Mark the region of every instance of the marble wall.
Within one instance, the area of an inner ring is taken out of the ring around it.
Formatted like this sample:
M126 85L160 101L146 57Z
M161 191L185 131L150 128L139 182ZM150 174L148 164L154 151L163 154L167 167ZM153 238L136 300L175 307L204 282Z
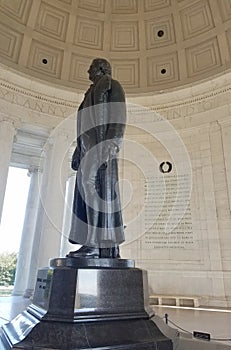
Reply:
M207 91L200 99L189 90L186 99L178 101L177 105L171 102L155 107L155 100L149 107L149 112L137 106L132 106L129 119L124 147L124 160L121 178L128 178L122 184L125 207L124 213L127 240L122 247L123 257L136 259L137 266L148 270L150 290L151 294L200 296L202 305L231 306L231 227L230 204L231 163L230 159L231 143L231 103L230 88L226 85L215 93L213 82L207 82ZM130 152L135 149L135 158Z

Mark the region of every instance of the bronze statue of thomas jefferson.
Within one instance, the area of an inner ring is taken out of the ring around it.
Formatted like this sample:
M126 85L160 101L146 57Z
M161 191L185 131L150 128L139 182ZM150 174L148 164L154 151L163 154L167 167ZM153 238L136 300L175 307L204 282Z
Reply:
M87 91L83 100L78 110L77 121L77 145L72 158L72 168L77 171L73 205L72 224L69 239L71 243L81 244L83 246L78 250L70 253L67 255L73 257L104 258L119 258L119 244L124 241L124 229L122 217L118 184L118 153L121 147L125 128L126 116L125 95L123 89L118 81L112 79L110 63L106 59L97 58L93 60L88 71L89 78L93 83Z

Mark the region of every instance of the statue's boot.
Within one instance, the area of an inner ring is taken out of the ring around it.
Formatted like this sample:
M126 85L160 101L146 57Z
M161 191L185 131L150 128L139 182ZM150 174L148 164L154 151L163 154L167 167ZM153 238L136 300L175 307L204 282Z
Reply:
M82 246L81 248L75 251L68 252L70 253L66 255L67 257L82 258L120 258L119 248L118 246L109 248L95 248L86 246Z
M81 248L75 251L68 252L70 253L66 255L67 257L82 258L99 258L100 256L100 252L99 248L90 247L86 246L83 245Z
M99 249L100 253L100 258L120 258L119 247L120 246L114 246L116 247L106 248L101 248Z

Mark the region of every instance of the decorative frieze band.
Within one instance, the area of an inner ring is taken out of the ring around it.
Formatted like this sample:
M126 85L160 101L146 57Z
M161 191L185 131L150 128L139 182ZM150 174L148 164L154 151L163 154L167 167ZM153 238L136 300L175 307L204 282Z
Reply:
M33 110L43 113L61 117L65 118L75 111L77 107L77 102L75 103L63 99L59 99L26 89L4 81L0 81L0 98L11 103Z
M31 90L20 87L4 80L0 80L0 98L11 103L24 107L31 110L54 116L65 118L76 111L80 98L76 93L76 102L60 98L57 98ZM231 103L231 85L226 86L224 87L215 89L206 93L198 94L193 97L182 100L177 99L172 102L154 105L156 98L153 98L153 104L149 105L147 108L161 114L169 120L178 118L181 116L187 116L200 113ZM128 105L128 110L132 112L139 110L139 105ZM145 108L145 95L143 101L139 97L140 105L142 102L141 109ZM175 93L179 96L179 91ZM149 95L149 102L151 97Z

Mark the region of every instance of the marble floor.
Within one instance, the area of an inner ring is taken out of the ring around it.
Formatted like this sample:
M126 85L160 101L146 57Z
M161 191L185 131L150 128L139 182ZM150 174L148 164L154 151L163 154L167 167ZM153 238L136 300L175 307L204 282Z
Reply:
M168 315L169 325L174 328L178 328L181 332L182 331L193 333L193 331L198 331L202 332L209 333L212 340L223 339L229 339L229 341L224 341L220 342L227 345L231 345L231 310L210 309L198 308L191 308L160 306L152 306L156 314L164 319L166 313Z
M227 310L194 308L161 306L152 306L156 314L164 319L166 313L168 317L170 327L181 329L189 332L198 331L210 333L212 339L230 339L230 341L226 341L222 344L231 345L231 310ZM30 304L31 300L16 296L9 297L0 297L0 326L6 323L13 318Z
M28 306L31 302L31 300L18 296L9 296L5 297L0 297L0 326L1 326L11 320L15 317Z

